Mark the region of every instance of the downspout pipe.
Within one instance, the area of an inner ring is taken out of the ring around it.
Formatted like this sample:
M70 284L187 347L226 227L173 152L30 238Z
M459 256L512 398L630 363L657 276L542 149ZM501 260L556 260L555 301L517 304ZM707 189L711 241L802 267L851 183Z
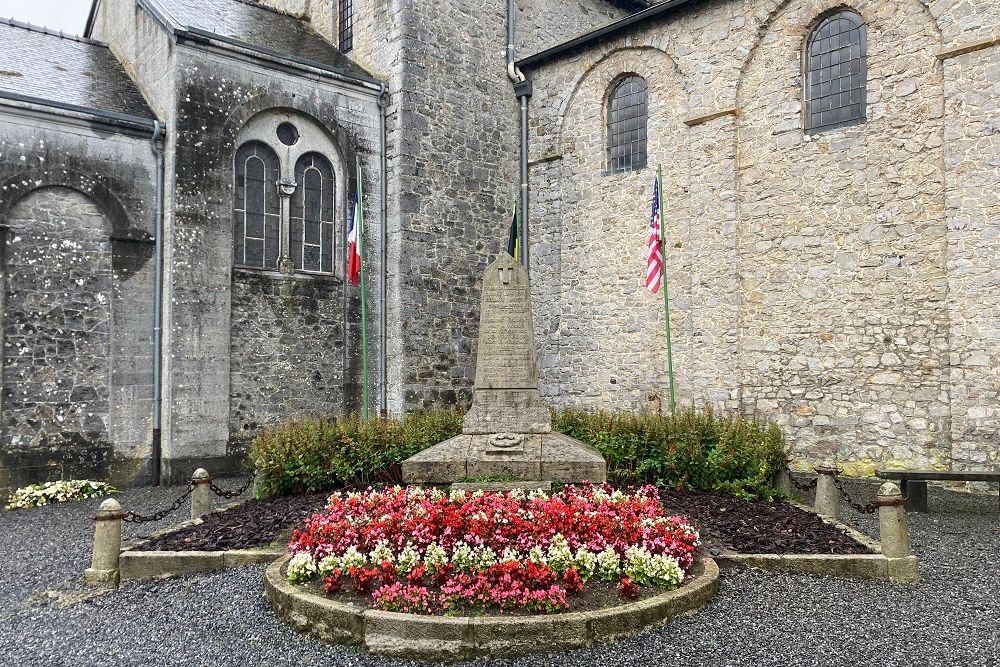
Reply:
M164 171L165 155L163 145L165 137L165 128L157 119L154 124L151 142L156 163L155 204L155 253L153 352L153 381L151 475L151 482L155 487L161 484L162 443L161 438L162 412L162 321L164 248L163 244L164 226L164 196L165 182Z
M387 218L387 181L386 120L388 97L388 90L385 83L381 82L378 100L379 116L379 130L381 169L380 186L381 216L380 231L380 314L379 330L380 342L380 413L384 418L387 414L387 312L388 308L387 291L387 247L388 241Z
M521 261L526 270L529 266L529 203L530 195L528 165L528 99L532 93L532 86L523 73L515 64L515 32L516 0L508 0L507 9L507 74L513 86L515 95L519 101L520 111L520 170L519 182L520 188L519 205Z

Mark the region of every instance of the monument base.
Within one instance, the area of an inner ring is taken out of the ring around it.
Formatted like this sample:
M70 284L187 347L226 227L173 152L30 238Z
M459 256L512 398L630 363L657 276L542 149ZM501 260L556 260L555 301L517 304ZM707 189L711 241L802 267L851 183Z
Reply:
M544 480L558 483L601 482L606 481L606 463L600 453L592 446L558 433L528 434L499 433L490 435L461 434L423 451L402 462L403 479L406 484L448 484L465 480L486 477L507 477L522 480Z

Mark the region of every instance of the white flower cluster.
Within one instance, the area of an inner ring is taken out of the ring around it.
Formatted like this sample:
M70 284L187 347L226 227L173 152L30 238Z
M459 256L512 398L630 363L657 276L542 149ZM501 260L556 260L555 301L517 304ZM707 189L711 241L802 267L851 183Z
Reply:
M674 556L659 554L651 554L645 547L633 546L627 549L625 555L624 574L637 583L671 589L681 585L685 574Z
M618 554L612 547L608 546L596 556L597 566L597 572L600 577L607 581L613 581L618 578L620 571L620 558Z
M46 505L59 502L74 501L105 496L118 491L106 483L88 480L62 480L40 484L34 484L15 490L5 508L6 510L21 509Z
M313 559L312 555L306 552L302 552L293 556L289 562L287 569L287 577L290 582L295 583L302 583L310 579L317 574L318 569L316 564Z

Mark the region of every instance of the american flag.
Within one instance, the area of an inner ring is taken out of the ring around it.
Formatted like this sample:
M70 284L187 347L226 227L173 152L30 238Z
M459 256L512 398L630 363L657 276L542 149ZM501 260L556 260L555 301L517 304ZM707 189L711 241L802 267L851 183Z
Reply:
M659 292L663 273L663 251L661 233L661 224L660 205L658 187L658 179L654 179L654 188L649 228L649 239L647 255L646 282L646 287L655 294Z

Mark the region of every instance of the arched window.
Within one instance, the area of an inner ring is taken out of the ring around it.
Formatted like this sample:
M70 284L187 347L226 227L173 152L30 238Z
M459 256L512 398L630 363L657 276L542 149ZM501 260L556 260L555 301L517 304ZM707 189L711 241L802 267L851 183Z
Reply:
M240 147L235 156L234 227L234 262L240 266L267 269L277 269L280 251L280 203L277 185L279 177L279 161L274 151L261 142L248 142Z
M334 267L335 238L334 217L335 186L332 167L327 159L318 153L307 153L298 160L295 167L295 179L298 185L291 202L289 238L290 253L295 269L303 271L333 273Z
M811 33L807 41L805 70L806 130L814 133L864 122L866 98L866 27L861 17L851 10L840 10L824 18Z
M645 167L647 159L647 87L644 79L636 75L629 75L617 84L608 98L607 111L607 169L611 172L636 170Z

